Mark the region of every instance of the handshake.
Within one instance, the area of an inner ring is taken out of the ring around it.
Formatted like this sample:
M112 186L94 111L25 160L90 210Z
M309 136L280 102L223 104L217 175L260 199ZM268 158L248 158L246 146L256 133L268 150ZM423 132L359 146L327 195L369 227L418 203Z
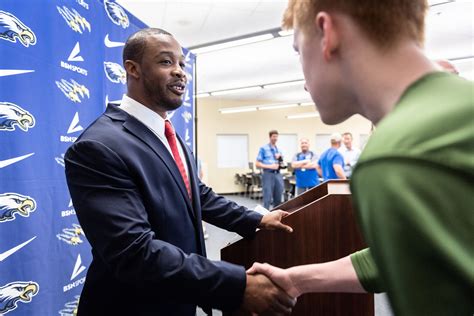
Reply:
M296 303L296 298L301 294L292 284L285 271L267 264L256 263L247 271L246 286L241 309L233 315L290 315ZM286 217L289 213L279 210L265 213L258 228L270 230L280 230L292 233L292 228L281 223L282 218Z
M236 315L290 315L299 295L301 295L300 291L295 287L285 270L274 267L268 264L255 263L247 272L247 283L242 304L241 309Z

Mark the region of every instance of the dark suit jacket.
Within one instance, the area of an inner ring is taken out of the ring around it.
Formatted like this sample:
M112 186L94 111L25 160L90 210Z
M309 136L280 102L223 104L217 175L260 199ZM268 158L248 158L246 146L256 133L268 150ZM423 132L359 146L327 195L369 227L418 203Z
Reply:
M198 179L192 154L187 146L183 146L189 171L193 200L189 198L182 178L172 156L156 135L136 119L117 107L110 104L105 113L90 126L69 149L65 156L67 182L79 221L92 248L93 260L89 269L79 305L79 316L110 315L140 316L145 315L195 315L196 305L227 310L238 307L242 299L246 281L244 268L228 263L211 261L205 258L206 253L202 230L201 219L244 236L253 236L262 216L217 195Z

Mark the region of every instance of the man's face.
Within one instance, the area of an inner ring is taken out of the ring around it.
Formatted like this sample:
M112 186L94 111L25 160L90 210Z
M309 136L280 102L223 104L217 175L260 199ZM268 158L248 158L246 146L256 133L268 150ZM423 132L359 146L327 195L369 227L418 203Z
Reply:
M305 152L309 150L309 141L305 139L301 140L300 143L301 151Z
M147 99L155 105L167 111L175 110L181 106L187 80L186 75L184 70L185 66L184 57L180 45L172 36L160 34L148 38L146 46L141 63L142 77L142 82Z
M270 143L275 144L276 144L276 143L278 139L278 134L272 134L270 137Z
M320 32L303 30L295 29L293 47L299 54L302 67L305 79L305 89L310 93L311 97L315 103L318 111L323 122L331 125L339 123L343 121L354 114L354 109L348 106L349 93L344 88L344 81L340 57L335 55L328 61L324 56L323 47L326 40Z
M349 134L345 134L344 136L343 134L343 141L344 145L348 148L351 148L352 142L352 138Z

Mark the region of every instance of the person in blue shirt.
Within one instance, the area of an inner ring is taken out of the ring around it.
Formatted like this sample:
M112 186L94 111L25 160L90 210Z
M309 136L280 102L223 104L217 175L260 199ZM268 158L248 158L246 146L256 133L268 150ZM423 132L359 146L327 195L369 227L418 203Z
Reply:
M291 165L295 171L296 185L296 195L299 195L310 189L320 183L319 182L318 175L316 169L318 164L317 161L317 156L313 152L309 150L309 140L306 138L302 138L300 141L301 152L297 153L293 158Z
M280 150L277 148L276 143L278 140L278 131L272 129L269 133L270 142L260 148L256 161L256 167L262 169L262 177L263 199L264 207L269 210L272 204L274 208L281 203L281 201L283 190L283 179L280 173L280 162L283 161L283 156Z
M324 181L332 179L346 179L344 171L344 159L342 155L338 150L341 145L342 137L340 133L335 133L331 135L331 147L324 152L322 154L319 160L317 168L318 174L323 177Z

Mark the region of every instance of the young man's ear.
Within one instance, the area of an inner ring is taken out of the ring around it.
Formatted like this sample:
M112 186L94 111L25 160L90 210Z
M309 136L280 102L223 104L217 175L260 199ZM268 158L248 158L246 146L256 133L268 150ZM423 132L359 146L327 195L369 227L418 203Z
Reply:
M339 44L339 35L337 30L336 30L334 17L326 12L322 11L317 14L315 21L317 31L321 36L321 50L325 60L330 61Z
M138 80L140 78L141 74L141 70L140 66L137 62L130 60L126 60L124 64L127 75L132 77Z

